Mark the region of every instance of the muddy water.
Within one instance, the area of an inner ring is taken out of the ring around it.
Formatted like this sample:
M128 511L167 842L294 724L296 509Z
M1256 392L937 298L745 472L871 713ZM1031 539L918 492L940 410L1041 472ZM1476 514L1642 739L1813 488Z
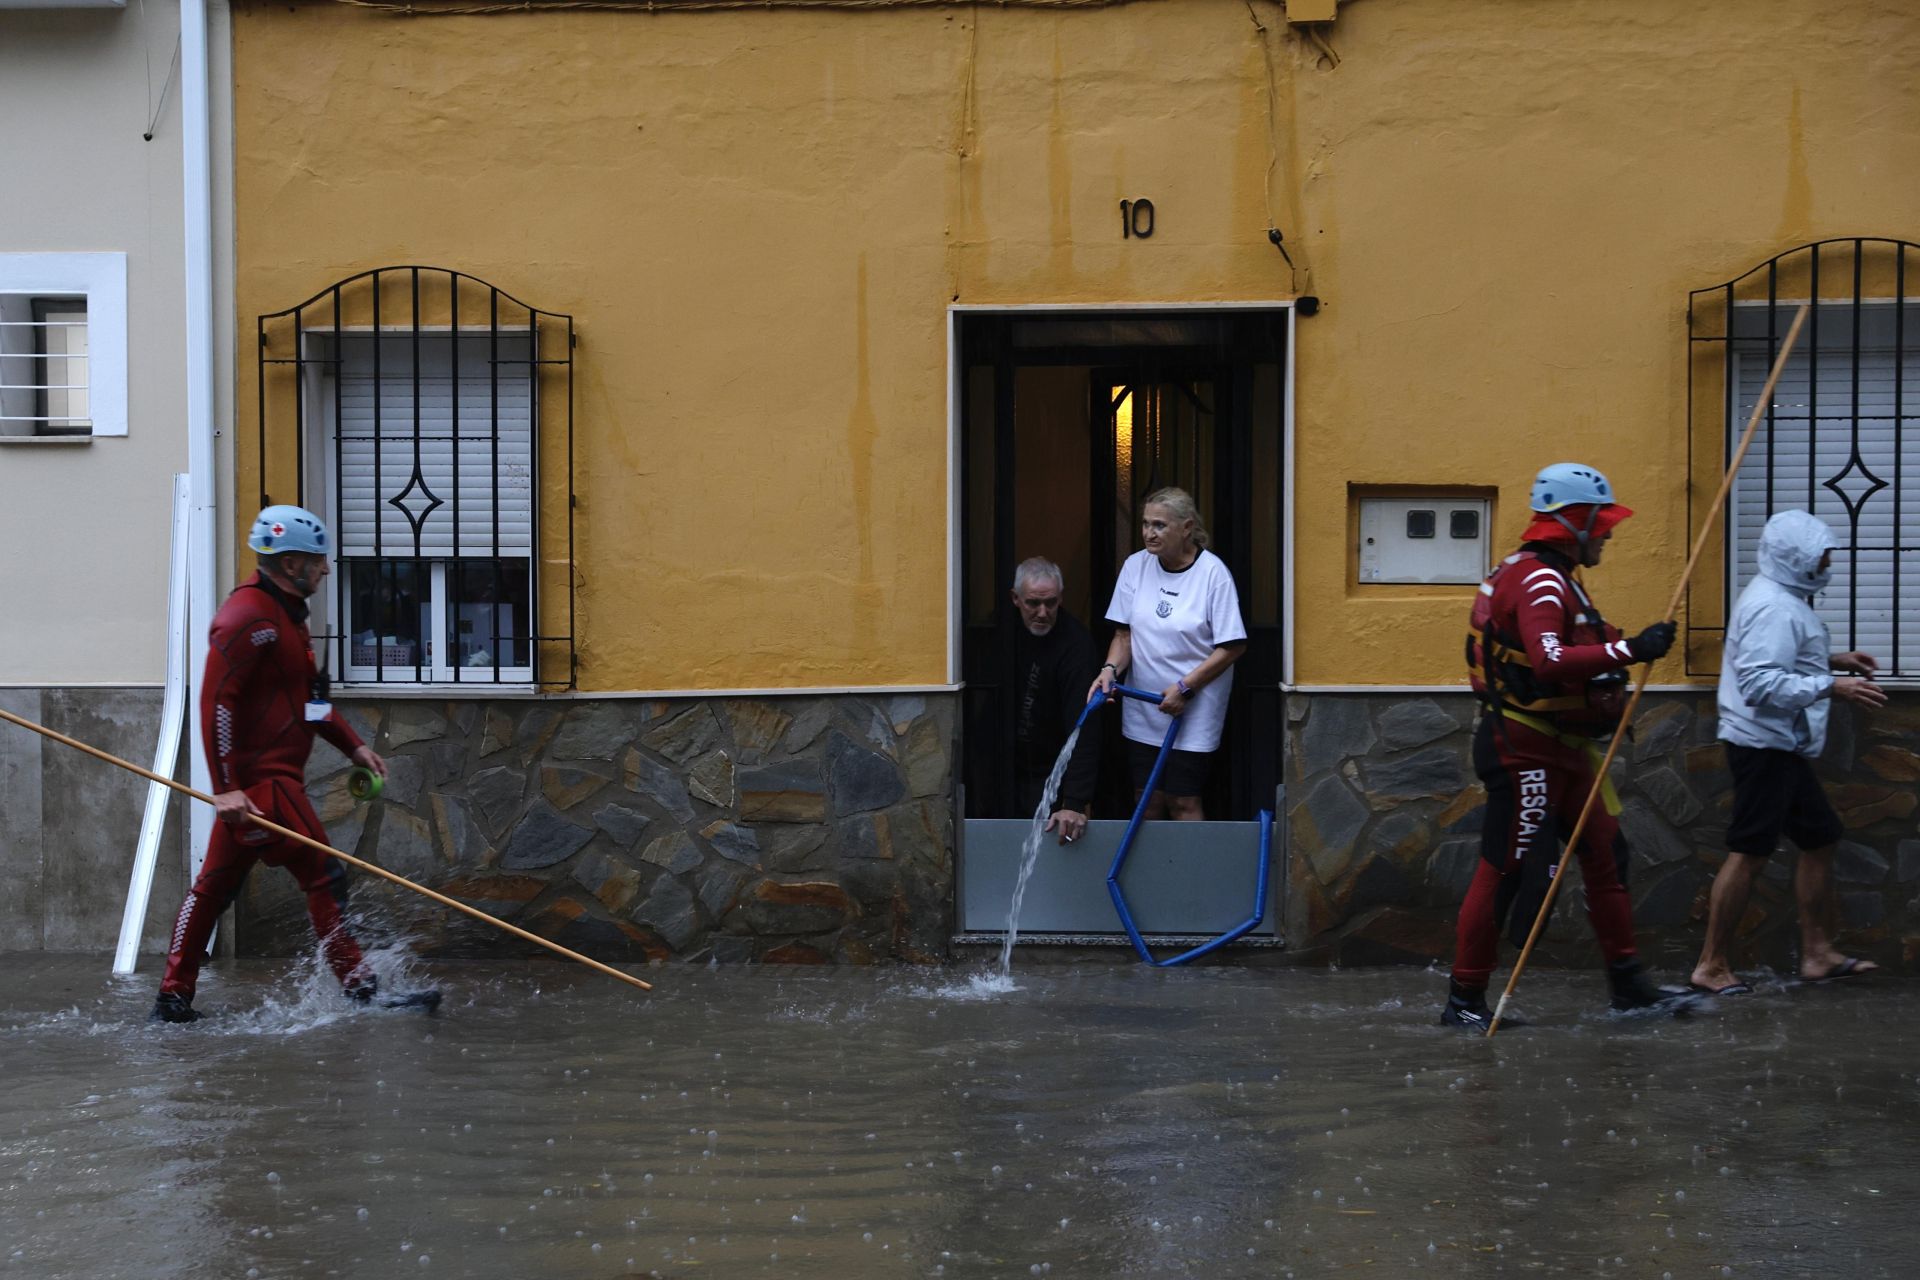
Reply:
M144 1024L150 981L113 983L104 958L0 958L0 1277L1124 1276L1910 1276L1915 1273L1920 985L1767 991L1683 1022L1613 1020L1597 1013L1597 976L1539 974L1518 1004L1539 1023L1486 1044L1432 1026L1444 980L1421 971L1164 971L1108 963L1016 968L1016 990L984 998L956 971L661 968L654 997L554 966L442 966L442 1013L345 1012L303 968L265 962L215 968L198 1002L216 1018L189 1029Z

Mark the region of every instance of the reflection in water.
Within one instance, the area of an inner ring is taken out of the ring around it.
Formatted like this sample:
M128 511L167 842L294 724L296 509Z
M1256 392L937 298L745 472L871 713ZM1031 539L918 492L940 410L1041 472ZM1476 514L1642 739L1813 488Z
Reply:
M213 966L198 1002L214 1019L186 1029L145 1024L149 982L112 982L103 958L0 958L0 1056L7 1078L0 1131L0 1276L833 1276L1397 1275L1906 1276L1920 1233L1910 1220L1920 1155L1902 1136L1920 1083L1913 1066L1920 987L1880 978L1853 989L1771 990L1686 1021L1607 1018L1594 975L1529 975L1525 1012L1538 1024L1486 1043L1432 1026L1445 978L1408 969L1342 973L1092 964L1027 967L1018 990L993 995L953 970L660 969L652 997L556 965L443 965L448 999L440 1017L352 1009L279 962Z

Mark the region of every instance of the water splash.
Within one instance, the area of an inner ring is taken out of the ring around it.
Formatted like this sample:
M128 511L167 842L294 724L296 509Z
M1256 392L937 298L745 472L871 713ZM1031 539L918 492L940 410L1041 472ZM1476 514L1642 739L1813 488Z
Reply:
M1028 880L1036 861L1062 780L1080 736L1081 726L1077 725L1068 737L1049 774L1032 818L1030 829L1023 844L1020 866L1010 906L1006 932L1000 958L997 992L1013 990L1010 973L1012 952L1018 935L1018 922Z
M293 1036L313 1031L355 1016L386 1013L377 1004L370 1006L346 998L317 941L304 950L293 967L277 982L267 988L259 1004L248 1010L225 1010L220 1017L195 1025L205 1035L268 1036ZM387 936L355 920L364 962L383 992L395 993L432 985L420 968L407 936Z

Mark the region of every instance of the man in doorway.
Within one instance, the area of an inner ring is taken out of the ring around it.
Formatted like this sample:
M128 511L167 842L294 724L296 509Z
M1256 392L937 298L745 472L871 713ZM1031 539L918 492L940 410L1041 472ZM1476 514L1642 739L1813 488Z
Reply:
M249 822L246 815L255 813L324 843L326 833L305 792L305 768L316 735L324 738L354 762L384 779L388 768L332 707L310 645L307 602L329 575L329 536L320 518L299 507L278 505L260 511L247 543L258 556L258 572L234 590L212 620L200 710L217 817L205 861L178 915L153 1018L170 1023L190 1022L201 1016L192 1006L199 969L215 923L257 862L288 868L305 892L308 911L327 963L351 998L370 1000L377 986L342 918L347 896L347 872L338 860Z
M1801 509L1773 514L1763 529L1757 552L1758 574L1741 593L1727 631L1718 690L1719 731L1734 780L1734 802L1726 840L1728 853L1712 887L1705 944L1690 980L1696 991L1723 996L1749 993L1753 989L1734 974L1728 954L1733 932L1743 916L1754 880L1784 833L1801 849L1794 878L1801 932L1800 977L1811 982L1865 975L1879 966L1841 953L1831 939L1833 854L1844 828L1811 764L1823 752L1831 701L1840 700L1870 711L1886 704L1886 693L1871 680L1879 662L1866 652L1832 653L1830 631L1811 604L1830 579L1834 535L1826 522ZM1856 674L1835 677L1834 669Z
M1050 775L1085 706L1085 691L1095 674L1095 650L1088 630L1064 608L1064 577L1058 565L1047 559L1034 556L1017 566L1011 597L1022 624L1016 638L1012 675L1016 690L1015 763L1017 816L1026 817L1036 813ZM1097 782L1100 747L1097 725L1082 735L1063 775L1045 830L1058 833L1060 844L1071 844L1084 832L1089 807Z
M1542 469L1533 485L1530 505L1534 515L1519 550L1496 566L1476 595L1467 645L1471 681L1484 706L1473 742L1475 769L1487 791L1480 863L1461 907L1449 996L1440 1019L1443 1024L1484 1032L1493 1017L1484 997L1495 964L1502 921L1509 922L1513 943L1523 945L1560 863L1559 843L1569 836L1595 783L1600 754L1595 743L1617 731L1624 706L1625 667L1665 656L1677 635L1672 621L1654 623L1629 640L1603 620L1575 571L1598 566L1613 529L1633 512L1616 502L1606 476L1590 466L1564 462ZM1626 877L1628 856L1610 786L1603 786L1577 849L1590 921L1606 961L1614 1009L1627 1010L1683 999L1688 993L1654 986L1637 956Z

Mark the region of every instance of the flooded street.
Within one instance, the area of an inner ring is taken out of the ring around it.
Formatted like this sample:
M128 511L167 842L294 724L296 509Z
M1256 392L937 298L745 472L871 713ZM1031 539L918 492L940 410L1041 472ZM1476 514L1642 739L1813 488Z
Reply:
M1920 986L1888 979L1822 989L1763 989L1686 1021L1609 1018L1599 974L1530 974L1515 1010L1538 1021L1488 1043L1434 1026L1445 978L1415 970L1154 970L1126 963L1020 964L1010 992L954 969L657 968L651 997L558 965L439 964L430 973L448 997L439 1015L347 1009L302 965L264 961L210 966L193 1028L147 1024L154 975L110 980L105 957L0 958L0 1274L48 1278L458 1275L468 1277L1329 1275L1912 1276L1920 1157L1911 1119L1920 1096Z

